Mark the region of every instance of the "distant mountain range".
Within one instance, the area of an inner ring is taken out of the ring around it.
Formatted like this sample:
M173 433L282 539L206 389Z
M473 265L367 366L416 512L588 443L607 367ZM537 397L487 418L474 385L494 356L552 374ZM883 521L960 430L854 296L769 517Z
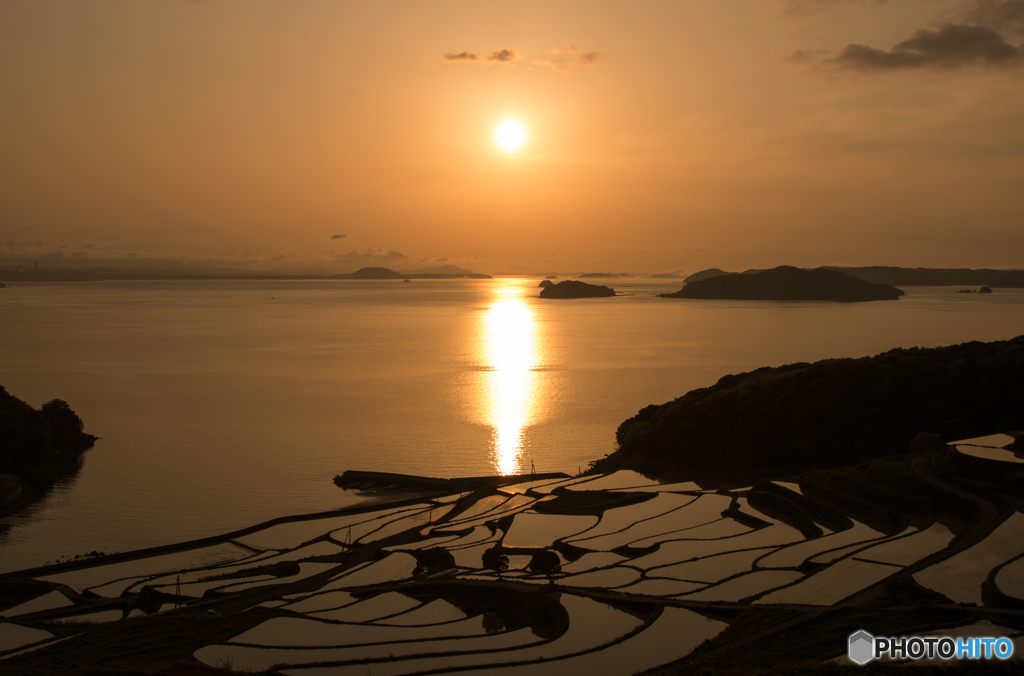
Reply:
M475 279L492 279L491 275L477 273L452 266L443 266L439 267L407 273L402 273L381 267L371 267L363 268L353 273L332 275L331 279L366 280L430 279L456 279L460 278ZM453 268L460 272L437 272L437 270L444 270Z
M36 269L26 266L0 265L0 281L7 282L60 281L116 281L143 280L258 280L327 279L435 279L458 278L490 279L490 275L480 274L452 265L447 265L406 272L398 272L383 268L364 268L350 275L278 274L267 272L255 272L235 269L217 268L199 271L181 271L103 267L76 269Z

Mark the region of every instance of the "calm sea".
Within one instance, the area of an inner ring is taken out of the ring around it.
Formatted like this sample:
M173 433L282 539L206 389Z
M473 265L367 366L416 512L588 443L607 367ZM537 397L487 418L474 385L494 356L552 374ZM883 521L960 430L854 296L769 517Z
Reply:
M1008 339L1024 332L1024 290L999 290L990 296L956 294L954 288L911 288L900 301L852 304L666 300L653 294L677 290L681 284L626 279L613 284L623 297L549 302L537 297L537 279L387 282L317 281L136 282L16 284L0 291L0 385L37 407L50 398L65 398L101 440L85 457L82 469L25 512L0 520L0 571L15 570L94 550L121 551L221 533L283 515L339 508L359 499L333 486L331 478L349 468L447 476L550 471L574 472L613 450L616 425L647 404L664 402L731 373L797 361L866 356L891 348Z

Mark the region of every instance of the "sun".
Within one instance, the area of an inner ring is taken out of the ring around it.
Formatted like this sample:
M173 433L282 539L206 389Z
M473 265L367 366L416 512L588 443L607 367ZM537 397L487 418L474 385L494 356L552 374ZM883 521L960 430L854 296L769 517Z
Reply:
M520 149L527 137L526 131L520 123L514 120L506 120L499 125L496 131L495 137L498 144L506 153L513 153Z

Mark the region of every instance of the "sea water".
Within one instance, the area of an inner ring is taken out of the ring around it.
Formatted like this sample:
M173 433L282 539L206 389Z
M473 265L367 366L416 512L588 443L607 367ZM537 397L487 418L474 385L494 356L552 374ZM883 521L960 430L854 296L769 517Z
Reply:
M727 375L765 366L835 357L862 357L893 348L1008 339L1024 333L1024 290L997 290L992 295L957 294L954 287L910 287L902 300L864 303L706 301L656 298L655 294L676 291L681 283L635 279L607 280L622 295L605 299L547 300L538 297L537 279L499 278L487 280L341 281L168 281L12 284L0 291L0 386L37 407L51 398L65 399L101 440L84 457L81 469L23 512L0 520L0 573L92 551L123 551L222 533L284 515L327 510L354 504L364 498L333 486L332 477L350 468L449 477L558 471L573 474L614 449L616 426L648 404L665 402Z

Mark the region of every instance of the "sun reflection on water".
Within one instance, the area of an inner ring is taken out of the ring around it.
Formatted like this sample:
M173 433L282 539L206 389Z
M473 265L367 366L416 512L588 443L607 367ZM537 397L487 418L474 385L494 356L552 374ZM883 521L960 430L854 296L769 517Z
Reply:
M492 439L493 464L497 472L504 475L520 473L524 467L524 432L534 419L537 375L533 370L536 362L536 329L533 312L523 298L521 288L511 279L507 284L496 287L494 304L486 311L483 321L484 349L482 360L489 369L486 374L487 423L493 428Z

